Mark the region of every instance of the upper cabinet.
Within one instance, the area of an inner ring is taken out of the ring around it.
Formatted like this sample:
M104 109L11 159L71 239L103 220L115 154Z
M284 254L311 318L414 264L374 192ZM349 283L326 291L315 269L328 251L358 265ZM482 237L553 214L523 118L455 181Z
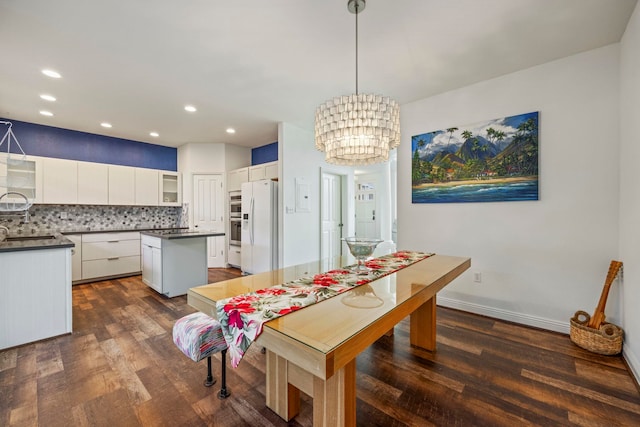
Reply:
M108 165L104 164L77 161L77 167L78 179L77 183L78 189L78 204L107 205L109 202L109 174Z
M135 204L143 206L159 206L159 173L157 170L141 168L135 168Z
M253 166L249 167L249 181L256 181L266 179L278 179L278 163L276 160L275 162L271 162Z
M52 204L78 204L78 162L64 159L48 158L43 158L43 203Z
M160 199L159 204L162 206L180 206L182 202L181 197L181 191L182 185L180 173L163 171L159 173L159 187L160 185L159 195Z
M6 154L0 153L0 196L10 191L24 194L31 203L58 204L164 206L180 206L182 202L181 193L182 189L181 174L177 172L63 159L28 156L12 156L8 160ZM10 195L2 198L2 202L23 201L22 197Z
M19 156L13 155L10 157L5 153L0 153L0 195L7 193L19 193L24 195L30 202L37 203L42 203L42 162L40 158L28 156ZM9 194L2 198L2 202L9 202L16 201L21 202L25 199L17 195Z
M134 168L130 167L115 165L108 165L109 173L109 205L135 205L135 175Z
M241 184L249 181L249 167L244 167L246 168L242 168L230 171L227 174L227 191L241 191Z

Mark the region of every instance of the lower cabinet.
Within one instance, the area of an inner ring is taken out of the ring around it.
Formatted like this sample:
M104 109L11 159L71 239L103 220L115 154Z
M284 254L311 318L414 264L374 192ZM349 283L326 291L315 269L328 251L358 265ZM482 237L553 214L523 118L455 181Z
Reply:
M0 253L0 283L2 290L2 298L0 298L0 350L72 332L72 301L70 268L71 262L71 248L55 248L50 249L26 250ZM1 399L5 400L5 393L3 388ZM35 366L35 357L32 362Z
M78 234L76 235L67 235L65 236L75 244L75 247L71 249L72 276L72 282L80 281L82 278L82 235Z
M162 293L162 262L161 239L159 238L148 236L142 236L141 245L142 249L142 281L149 286L158 292Z
M100 233L84 234L82 237L82 280L113 276L120 276L138 274L140 271L140 232L114 232L112 233Z
M141 237L142 264L142 281L156 291L168 297L172 297L186 294L189 288L203 285L208 283L207 253L207 237L194 236L185 238L163 238L147 235L143 233Z
M241 260L241 246L235 245L229 245L228 252L228 256L227 263L232 266L235 267L240 268Z

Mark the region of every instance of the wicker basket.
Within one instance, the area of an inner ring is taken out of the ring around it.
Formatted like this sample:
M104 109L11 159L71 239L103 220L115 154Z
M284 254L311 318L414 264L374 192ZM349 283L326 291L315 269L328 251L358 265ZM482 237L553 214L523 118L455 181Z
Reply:
M587 325L590 319L590 315L583 311L577 311L571 319L570 336L571 341L577 345L589 351L604 355L616 355L621 352L623 339L623 330L619 327L611 323L603 322L599 329L590 328Z

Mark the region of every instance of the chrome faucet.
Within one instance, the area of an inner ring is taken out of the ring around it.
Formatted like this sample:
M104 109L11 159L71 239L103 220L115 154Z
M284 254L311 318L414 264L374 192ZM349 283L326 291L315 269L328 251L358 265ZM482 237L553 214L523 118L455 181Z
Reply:
M9 229L7 227L0 225L0 230L3 230L4 231L6 236L8 236L9 232Z

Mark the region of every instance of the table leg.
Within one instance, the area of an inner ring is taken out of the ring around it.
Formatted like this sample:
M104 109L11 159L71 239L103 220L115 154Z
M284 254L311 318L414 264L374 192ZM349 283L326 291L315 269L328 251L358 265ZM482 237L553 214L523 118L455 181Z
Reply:
M356 361L354 359L338 371L331 377L326 380L314 377L313 403L313 423L314 427L333 427L356 426Z
M430 351L435 351L436 347L436 296L434 295L431 299L427 301L417 309L410 315L410 345L416 347Z
M288 360L267 349L266 356L266 405L283 419L288 421L298 414L300 402L300 393L299 389L289 383L288 374Z
M267 349L266 374L266 405L283 419L289 421L298 414L299 410L301 390L313 398L313 427L335 427L356 426L356 363L355 359L351 361L329 378L325 380L319 378L289 362L284 358L272 352Z

